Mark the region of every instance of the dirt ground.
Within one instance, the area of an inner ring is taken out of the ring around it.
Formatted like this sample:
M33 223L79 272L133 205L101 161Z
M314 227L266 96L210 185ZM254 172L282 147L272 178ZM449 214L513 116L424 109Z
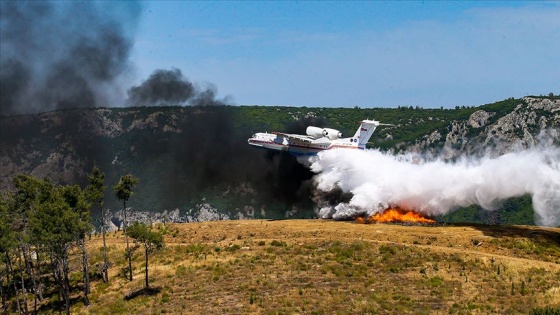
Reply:
M137 250L134 260L134 280L130 283L120 275L124 265L124 237L120 232L108 234L109 257L113 263L108 284L97 280L92 286L91 307L75 305L74 313L155 314L460 314L508 314L528 313L535 308L560 307L560 229L523 226L362 224L327 220L243 220L161 225L156 228L165 234L165 247L150 256L150 283L155 290L148 295L141 294L129 300L125 298L140 290L144 283L144 251ZM90 242L92 265L101 260L101 236L94 236Z

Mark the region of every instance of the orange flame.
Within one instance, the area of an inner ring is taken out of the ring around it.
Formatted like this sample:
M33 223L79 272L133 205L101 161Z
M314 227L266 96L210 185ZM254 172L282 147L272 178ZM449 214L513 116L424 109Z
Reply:
M418 213L413 211L409 211L402 209L398 207L392 207L394 208L389 208L380 213L378 213L367 218L362 217L358 217L356 220L357 223L376 223L399 222L414 223L433 224L437 222L425 217Z

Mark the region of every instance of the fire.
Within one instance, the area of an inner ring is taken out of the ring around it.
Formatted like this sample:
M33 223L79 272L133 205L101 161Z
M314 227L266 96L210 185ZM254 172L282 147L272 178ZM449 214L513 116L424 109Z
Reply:
M409 211L402 209L398 207L392 207L394 208L389 208L380 213L374 215L367 218L359 217L356 219L357 223L376 223L399 222L414 223L433 224L437 222L425 217L418 213L413 211Z

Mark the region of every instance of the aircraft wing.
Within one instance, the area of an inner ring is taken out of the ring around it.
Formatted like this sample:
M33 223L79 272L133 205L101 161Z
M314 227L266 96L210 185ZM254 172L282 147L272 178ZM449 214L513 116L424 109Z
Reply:
M306 136L293 134L289 134L278 132L273 132L274 134L282 136L288 138L289 140L293 140L305 142L312 143L313 139L312 137Z

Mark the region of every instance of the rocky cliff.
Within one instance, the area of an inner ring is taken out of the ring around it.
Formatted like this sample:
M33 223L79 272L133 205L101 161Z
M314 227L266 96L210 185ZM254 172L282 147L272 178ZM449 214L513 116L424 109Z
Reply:
M448 127L447 133L443 134L437 130L425 135L405 149L409 151L438 151L442 150L447 158L453 158L466 154L470 155L483 153L491 149L494 154L500 154L510 151L515 147L530 147L542 142L558 145L560 140L560 99L551 99L539 97L523 97L511 111L500 115L500 109L482 107L470 115L468 119L452 120Z

